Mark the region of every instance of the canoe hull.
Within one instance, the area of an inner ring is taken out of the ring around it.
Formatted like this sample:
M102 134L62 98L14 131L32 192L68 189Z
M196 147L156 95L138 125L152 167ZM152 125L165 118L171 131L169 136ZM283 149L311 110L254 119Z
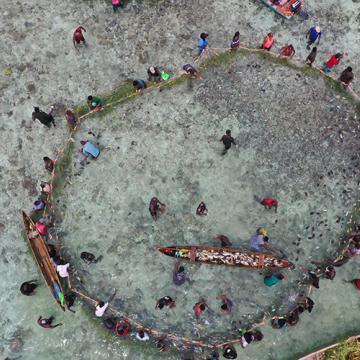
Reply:
M159 248L160 252L166 255L184 260L188 260L197 263L201 263L213 265L221 265L238 267L242 268L271 269L285 268L293 266L293 264L286 260L280 259L270 255L258 252L252 252L234 248L223 248L203 246L173 246L169 247Z
M272 1L270 0L261 0L266 6L270 8L274 11L279 15L287 19L291 19L295 14L294 13L291 9L291 6L298 0L293 0L283 1L283 5L274 5ZM301 5L302 9L303 7L303 2Z
M42 237L37 233L37 237L33 237L31 234L35 228L34 224L30 217L22 210L22 215L25 229L26 237L44 279L49 289L51 294L56 302L61 308L65 312L64 301L64 296L62 288L56 271L54 267L48 252L46 244Z

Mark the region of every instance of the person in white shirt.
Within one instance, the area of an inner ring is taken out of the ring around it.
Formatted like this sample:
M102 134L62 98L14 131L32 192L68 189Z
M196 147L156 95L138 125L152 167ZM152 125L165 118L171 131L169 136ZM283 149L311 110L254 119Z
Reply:
M98 301L96 304L95 315L98 317L102 317L106 310L109 305L114 298L116 294L116 290L115 288L114 292L108 301L109 302L104 303L104 301Z
M136 338L141 341L147 341L149 340L149 336L147 332L146 333L143 329L139 329L137 333L136 334Z
M109 305L109 303L104 303L103 301L99 301L96 306L95 315L98 317L102 317L106 310Z
M56 270L61 278L65 278L69 276L68 269L70 265L71 264L67 263L62 259L61 259L56 267Z

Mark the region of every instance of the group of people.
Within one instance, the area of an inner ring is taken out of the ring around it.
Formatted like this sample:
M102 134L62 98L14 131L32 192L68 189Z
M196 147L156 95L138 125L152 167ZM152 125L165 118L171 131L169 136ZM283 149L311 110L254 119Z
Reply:
M318 48L322 34L321 30L319 26L313 26L308 30L307 35L307 49L310 50L310 47L316 43L317 46L314 46L309 54L306 59L306 65L312 66L316 58ZM322 67L320 71L326 73L330 73L332 68L339 64L341 59L343 58L343 53L334 53L329 59ZM353 70L351 66L349 66L343 70L338 80L345 86L350 85L354 78ZM275 42L275 37L273 33L269 32L265 37L261 46L261 48L269 52L273 46ZM280 50L279 56L290 58L295 55L295 49L292 44L285 44Z
M316 43L319 45L322 34L321 30L319 26L312 26L307 33L307 49L310 50L310 47ZM325 73L329 73L334 66L339 65L340 61L343 57L343 53L335 53L325 63L320 70ZM353 81L354 77L352 66L348 66L340 75L339 80L344 86L348 86ZM209 47L208 33L201 33L198 42L198 56L201 56ZM271 50L276 41L273 32L269 32L265 37L260 47L262 49L267 51ZM286 58L292 58L296 52L294 46L291 44L286 44L279 50L279 55ZM240 33L237 31L234 35L230 43L230 50L237 50L240 46ZM312 66L316 58L318 47L314 46L305 61L307 65Z
M314 304L311 298L307 297L284 316L275 317L270 321L273 328L279 329L287 325L293 326L298 322L300 314L306 310L311 312ZM260 227L250 239L250 248L254 251L272 251L268 243L269 239L266 229ZM117 319L113 317L106 317L103 324L109 329L113 330L121 337L128 335L131 330L131 324L125 319ZM69 264L60 256L54 245L48 243L49 254L60 277L65 278L69 276ZM318 288L319 278L323 277L332 280L336 274L333 266L326 266L324 270L308 271L309 281L312 286ZM41 214L47 205L47 196L52 192L51 183L41 182L41 196L33 203L34 212ZM47 127L55 126L55 120L53 116L54 106L47 113L35 107L31 117L33 121L38 120ZM255 329L248 329L241 332L240 344L244 348L252 342L261 341L263 337L262 333ZM166 205L156 197L150 199L149 210L151 216L156 222L166 209ZM183 265L177 261L173 273L173 283L178 286L183 285L186 281L191 282L186 273ZM169 79L169 75L155 66L150 66L147 71L148 81L153 82L158 82ZM96 159L100 153L100 148L89 140L83 140L81 151L85 156L90 156ZM338 65L343 57L343 53L335 53L322 67L322 72L329 73L334 66ZM40 234L44 239L49 239L46 220L40 217L35 224L34 235ZM322 31L316 26L308 30L308 50L317 40L319 46ZM65 113L65 121L73 132L79 123L79 117L69 108ZM227 153L231 146L237 144L229 128L220 140L224 146L223 154ZM95 306L95 316L103 317L116 294L116 290L108 302L98 301ZM282 273L275 273L264 276L264 285L273 286L286 278ZM87 32L84 27L80 26L74 31L73 42L76 50L81 43L86 44L83 32ZM103 102L98 96L88 95L87 100L89 109L96 112L102 108ZM22 284L20 288L21 293L28 296L33 295L35 290L38 285L35 279ZM209 48L209 34L201 33L198 42L198 57ZM222 312L230 314L233 306L232 301L223 294L218 297L221 303L219 307ZM173 308L177 304L169 295L158 300L155 307L160 310L166 307ZM347 67L342 73L339 79L345 86L349 85L354 78L351 67ZM237 359L237 353L233 345L223 345L222 354L226 359ZM193 310L197 319L210 306L202 299L194 305ZM275 43L274 34L269 32L260 47L269 52ZM200 78L200 73L192 64L185 64L182 70L192 78ZM40 316L37 322L40 326L51 329L62 325L61 323L53 325L53 317L45 319ZM268 197L259 202L267 209L275 209L276 213L278 206L278 200ZM291 57L295 55L295 49L290 43L280 49L280 56ZM354 256L360 253L360 241L355 241L347 250L348 256ZM150 340L150 334L143 328L137 328L136 338L141 341L146 341ZM44 166L48 172L53 173L56 162L48 157L44 157ZM236 32L231 40L230 49L235 50L240 47L240 33ZM209 213L206 204L202 200L196 210L197 216L205 216ZM80 258L88 264L98 261L93 254L82 252ZM134 80L132 84L136 91L141 91L147 88L147 83L143 80ZM314 46L305 62L310 66L314 63L318 49ZM221 242L221 246L227 247L232 245L225 235L218 235L214 237ZM164 338L156 339L156 344L160 351L166 351L166 343ZM68 294L65 298L69 309L74 303L74 294ZM112 0L113 10L117 11L123 5L121 0ZM360 290L360 279L354 279L350 281ZM215 351L209 359L214 360L219 359L219 354Z

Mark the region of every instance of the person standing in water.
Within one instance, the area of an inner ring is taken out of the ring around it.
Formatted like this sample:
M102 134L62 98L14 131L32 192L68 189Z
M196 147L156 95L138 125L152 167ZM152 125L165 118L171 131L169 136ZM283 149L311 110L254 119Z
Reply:
M87 98L87 102L89 109L94 111L95 112L99 111L100 110L102 106L102 102L100 98L96 96L89 95Z
M292 44L288 45L286 44L285 46L281 48L280 52L280 56L285 57L293 57L295 54L295 50Z
M275 40L274 36L272 32L269 32L264 39L262 44L260 48L267 51L270 51L275 42Z
M229 344L227 344L223 346L223 354L222 354L224 358L229 359L236 359L237 357L237 353L233 345Z
M201 201L197 208L196 213L197 215L202 216L206 216L208 212L208 210L204 202L202 201Z
M160 202L160 201L157 197L153 197L150 201L149 207L149 211L154 221L157 221L160 216L160 215L164 213L166 209L166 205L165 204Z
M49 113L46 113L38 108L39 107L34 107L34 111L32 114L32 120L35 121L36 119L40 121L41 123L49 128L50 128L52 123L55 128L55 121L52 115L53 109L54 111L54 106L51 106L50 109Z
M99 147L95 146L90 140L83 140L79 142L82 146L81 150L82 154L86 157L90 156L94 159L97 159L100 154L100 150Z
M95 311L95 315L98 317L102 317L107 309L110 303L114 298L116 294L116 289L113 294L108 301L108 302L105 303L104 301L98 301L96 304Z
M48 157L43 157L44 165L45 169L50 173L52 173L54 171L55 165L55 161L51 159Z
M87 45L85 39L83 35L83 31L86 32L86 30L84 27L80 26L76 28L73 34L73 42L75 49L79 50L77 46L78 45L79 45L82 41L84 45Z
M172 308L176 306L176 304L174 300L169 296L166 296L158 300L156 304L155 309L160 309L160 310L167 306L170 308Z
M137 331L136 336L136 338L141 341L148 341L150 338L148 333L143 330L145 329L141 328Z
M236 145L235 139L232 137L231 130L227 129L225 135L224 134L220 140L221 141L222 141L224 145L224 150L222 154L223 155L225 155L229 149L230 149L232 144Z
M159 82L161 81L161 74L160 70L156 67L154 66L150 66L147 71L148 77L148 81L152 81Z
M37 321L38 325L39 325L44 328L51 329L64 325L61 323L60 323L53 325L52 323L54 319L54 316L52 316L49 318L42 318L40 315Z
M260 202L266 209L270 209L274 208L275 210L276 213L277 211L278 205L278 201L274 198L270 197L266 197Z
M269 239L267 233L267 231L263 228L259 228L254 235L250 238L249 243L250 241L250 249L253 251L260 252L264 249L271 251L273 250L270 247L267 243Z
M184 65L183 66L183 71L188 75L190 75L190 78L199 79L200 79L200 74L199 70L195 68L195 67L190 64L186 64Z
M233 51L239 48L240 46L240 34L238 30L234 35L230 44L230 49Z
M201 300L194 305L193 309L196 317L199 318L202 313L207 309L205 308L210 308L204 300Z
M201 33L201 34L198 41L198 56L200 56L204 50L206 50L208 47L209 42L208 41L208 34L206 33Z
M184 266L181 265L181 260L178 260L175 265L173 273L173 283L178 286L182 285L183 284L187 281L191 282L190 281L187 277L186 275Z
M314 62L316 58L317 52L317 47L313 47L312 51L310 53L306 59L306 64L310 66L312 66L312 65Z
M232 301L230 299L226 298L228 297L224 294L218 297L222 302L221 307L220 305L220 309L223 313L224 312L228 314L231 314L232 309L233 305Z
M275 274L269 275L264 277L264 284L269 287L273 286L282 281L286 278L285 277L283 274L279 273L280 274Z
M25 282L21 284L20 290L23 295L30 296L34 295L34 291L37 287L37 281L35 280L31 280L26 282Z
M307 35L308 39L307 48L309 50L311 45L315 43L316 39L318 41L317 44L318 45L319 45L322 33L321 34L321 30L319 26L313 26L308 30Z
M68 127L69 125L70 130L74 131L76 129L77 121L78 121L77 117L74 112L72 112L69 108L65 113L65 119L67 123Z
M352 67L349 66L342 72L339 78L339 81L341 81L345 87L349 86L352 81L353 81L354 77L353 71Z
M341 53L337 53L333 55L332 55L328 61L326 62L322 68L322 71L326 73L332 72L331 71L331 69L335 66L339 64L341 59L343 58L343 54Z

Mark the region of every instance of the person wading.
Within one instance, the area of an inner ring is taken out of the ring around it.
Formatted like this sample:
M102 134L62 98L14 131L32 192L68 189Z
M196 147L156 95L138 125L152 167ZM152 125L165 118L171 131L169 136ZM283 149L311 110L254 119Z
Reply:
M26 282L25 282L21 284L20 290L23 295L30 296L34 295L34 291L37 287L37 281L35 280L31 280Z
M225 135L224 134L220 140L221 142L222 140L224 147L224 151L223 149L222 155L225 155L229 149L230 149L232 144L235 145L236 145L235 139L232 137L231 130L227 129Z
M42 316L39 316L37 323L42 327L48 329L52 329L62 325L64 324L60 323L53 325L52 323L54 319L54 316L52 316L49 318L42 318Z
M34 107L34 111L32 114L32 120L35 121L36 119L40 121L40 123L41 123L49 128L50 128L52 123L55 128L55 121L52 115L52 114L54 107L52 106L51 105L49 113L46 113L38 108L39 107Z
M77 46L78 45L82 42L85 45L87 45L85 39L83 35L83 31L86 32L86 30L84 27L80 26L77 28L76 28L73 34L73 42L75 49L79 50Z

